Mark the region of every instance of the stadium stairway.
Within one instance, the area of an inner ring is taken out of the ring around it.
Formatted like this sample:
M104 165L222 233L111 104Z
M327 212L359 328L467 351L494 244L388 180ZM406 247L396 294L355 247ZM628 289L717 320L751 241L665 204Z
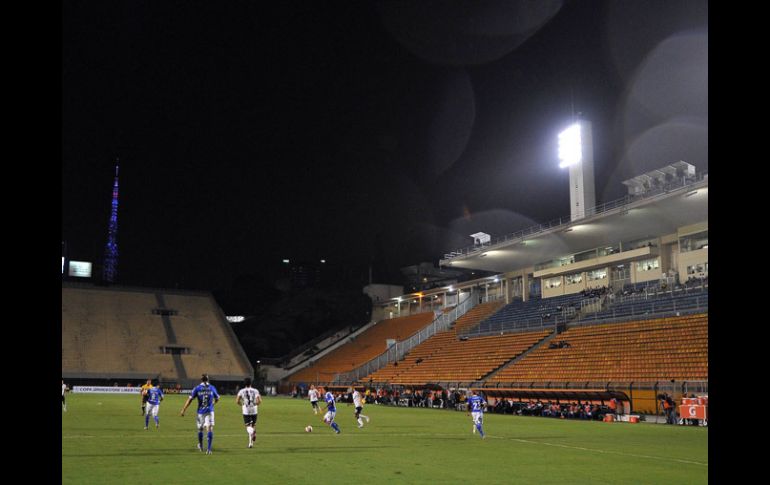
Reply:
M171 356L176 372L177 378L179 382L187 382L188 378L181 355L177 354L172 354ZM169 344L177 344L177 340L170 317L166 314L160 315L166 336ZM155 297L158 305L158 309L168 309L165 302L164 295L161 293L155 293Z
M484 382L489 379L493 378L496 374L526 357L530 353L538 349L549 342L561 332L555 329L553 332L519 355L490 372L480 380Z
M440 356L455 345L458 339L457 332L477 326L482 321L501 309L505 303L501 301L494 301L481 304L470 310L456 321L449 329L438 333L422 343L416 346L399 361L397 366L391 365L384 367L365 377L362 381L392 382L405 375L409 375L413 371L423 362L427 364Z

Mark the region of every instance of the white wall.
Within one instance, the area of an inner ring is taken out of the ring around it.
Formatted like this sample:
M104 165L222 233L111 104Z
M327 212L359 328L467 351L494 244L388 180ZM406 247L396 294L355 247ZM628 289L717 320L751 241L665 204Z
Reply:
M363 292L369 296L375 304L381 302L403 295L403 286L380 284L372 284L364 287Z

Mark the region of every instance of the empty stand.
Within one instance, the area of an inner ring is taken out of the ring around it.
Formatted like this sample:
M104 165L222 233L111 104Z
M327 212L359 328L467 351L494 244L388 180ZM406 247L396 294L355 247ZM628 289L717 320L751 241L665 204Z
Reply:
M144 378L158 376L167 381L184 382L188 376L195 380L203 372L209 373L213 379L238 380L254 372L241 348L228 333L229 329L211 295L125 288L70 287L62 285L62 374L70 377L115 378ZM158 312L159 309L175 311Z
M526 301L518 300L513 301L480 323L476 328L470 327L463 333L476 334L513 330L545 326L553 328L557 320L564 321L564 317L571 308L573 312L580 308L580 302L586 297L578 293L578 294L560 296L545 299L537 298L532 298Z
M417 346L397 365L388 365L362 380L407 385L420 385L432 382L470 382L478 380L527 350L551 332L546 330L497 336L462 339L458 338L458 333L473 327L503 306L503 302L492 302L479 305L458 319L451 329L438 333L423 343Z
M379 322L364 332L355 337L353 341L345 343L336 349L320 358L312 364L287 377L286 380L293 383L328 382L334 379L337 374L350 371L376 357L387 350L386 339L404 340L432 322L435 316L433 312L428 312L409 316L383 320Z
M582 326L570 329L557 336L554 341L568 342L567 347L551 349L545 346L533 351L518 362L502 370L490 379L490 383L528 382L585 382L618 381L627 382L677 380L708 380L708 314L696 314L684 316L661 318L643 321Z

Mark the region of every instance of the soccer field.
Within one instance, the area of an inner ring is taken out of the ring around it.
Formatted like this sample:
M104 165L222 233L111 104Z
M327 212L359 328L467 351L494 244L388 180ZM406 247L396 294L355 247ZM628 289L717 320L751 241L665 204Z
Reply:
M358 430L352 405L338 404L337 420L343 433L337 435L314 414L308 401L283 397L266 397L259 409L256 446L251 450L235 396L223 396L216 408L216 422L212 456L197 451L197 432L195 428L195 402L183 417L178 416L186 397L168 394L160 407L160 428L156 430L151 418L149 431L145 429L138 395L80 394L67 395L67 412L62 412L62 484L115 484L268 483L294 484L327 482L378 483L459 483L471 480L484 484L513 483L644 483L687 484L708 483L708 428L696 427L594 422L489 414L484 417L485 440L472 433L472 419L463 412L371 405L363 409L372 421ZM314 431L308 434L302 429L312 423Z

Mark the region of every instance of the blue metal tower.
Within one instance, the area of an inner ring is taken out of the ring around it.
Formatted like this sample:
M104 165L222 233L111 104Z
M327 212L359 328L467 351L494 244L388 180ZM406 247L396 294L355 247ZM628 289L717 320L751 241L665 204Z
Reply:
M114 282L117 276L118 254L117 237L118 223L117 219L118 211L118 190L119 184L118 182L119 160L116 160L115 175L112 195L111 212L108 233L108 239L105 251L103 271L103 280L110 283Z

